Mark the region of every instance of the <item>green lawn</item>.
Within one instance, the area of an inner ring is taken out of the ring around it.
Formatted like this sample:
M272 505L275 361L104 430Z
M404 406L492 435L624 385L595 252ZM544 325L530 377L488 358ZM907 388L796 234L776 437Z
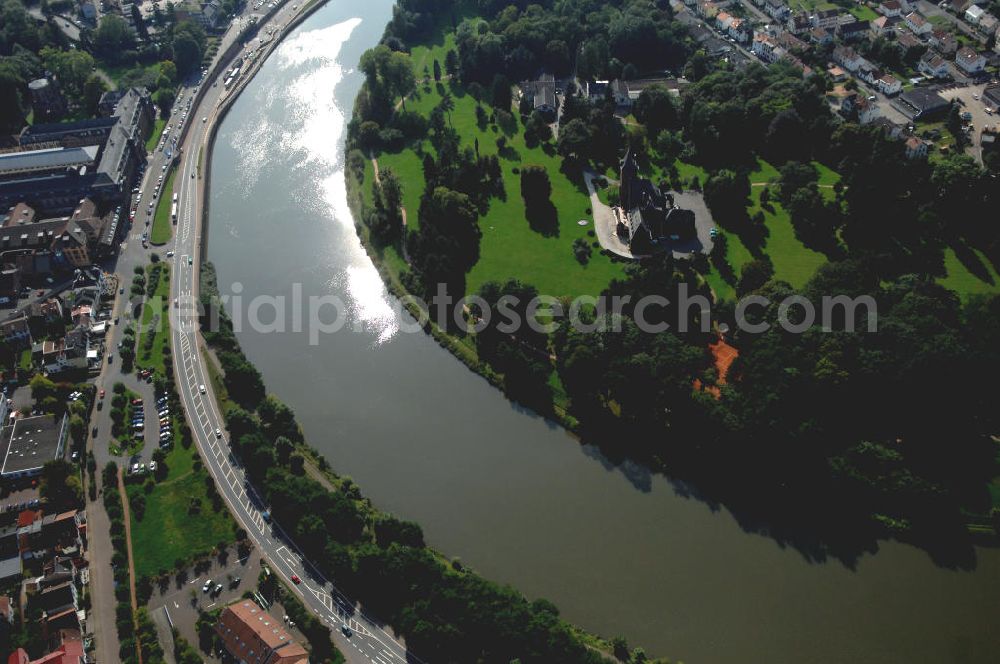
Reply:
M162 350L169 345L170 337L169 319L170 307L170 273L169 266L165 263L160 263L163 267L154 297L147 299L143 307L141 322L143 332L139 342L136 361L137 367L150 369L165 376L165 357ZM159 317L151 348L146 348L146 339L149 332L148 326L152 323L157 313ZM147 279L150 271L147 267Z
M172 194L174 187L174 182L177 170L171 169L163 187L156 208L149 242L154 245L162 245L170 241L173 231L173 226L171 218Z
M235 537L235 524L225 508L215 510L207 497L205 479L208 475L204 467L194 471L192 455L198 455L194 448L187 449L175 444L167 455L166 464L169 470L166 478L146 494L146 508L142 520L137 520L133 511L131 530L137 577L156 575L161 570L173 570L178 559L188 561L209 554L219 542L231 542ZM129 496L145 490L140 482L126 486ZM193 499L202 501L199 514L188 513Z
M162 118L156 118L149 138L146 143L146 150L148 154L154 151L159 141L166 124L166 120Z
M19 362L18 367L23 371L30 371L32 367L32 352L30 348L26 348L22 350L19 358Z
M961 297L966 298L971 295L1000 293L1000 275L983 253L977 250L972 250L981 265L979 269L985 279L973 273L958 257L954 249L949 247L945 251L945 268L947 276L938 280L942 285L958 293Z
M855 4L850 7L849 12L857 19L861 21L870 21L878 18L879 14L866 5Z
M583 189L561 172L561 159L553 153L549 156L541 146L527 148L520 121L515 117L516 128L506 136L507 146L501 159L507 200L492 199L489 210L479 221L483 236L480 248L480 260L468 274L467 291L474 292L486 281L516 278L533 285L542 293L556 296L600 293L613 278L623 275L623 265L595 252L587 265L577 263L572 251L573 240L580 237L595 242L586 232L593 227L588 197ZM476 117L476 101L459 87L453 87L447 82L436 84L432 81L420 88L418 96L407 101L407 108L426 115L441 100L441 92L448 90L456 103L449 121L470 148L478 139L480 154L498 154L497 139L504 131L494 126L479 127ZM558 213L558 220L547 234L532 229L526 219L524 206L520 193L520 178L513 170L531 164L546 168L552 187L551 200ZM410 230L416 229L419 200L424 188L422 160L412 149L399 153L378 155L380 168L390 167L400 176L404 186L404 200ZM588 226L578 226L578 220L588 220ZM424 142L424 150L431 150L429 143Z

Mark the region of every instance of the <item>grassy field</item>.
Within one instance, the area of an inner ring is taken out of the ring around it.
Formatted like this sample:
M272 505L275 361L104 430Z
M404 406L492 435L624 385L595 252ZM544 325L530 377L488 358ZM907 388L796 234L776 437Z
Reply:
M172 168L161 191L162 192L157 204L150 236L150 244L161 245L170 241L173 231L173 226L171 218L172 194L177 170Z
M159 141L166 124L166 120L162 118L156 118L149 138L146 143L146 150L148 154L154 151Z
M964 299L971 295L1000 293L1000 275L983 253L975 249L973 252L980 262L983 278L970 271L958 257L954 249L948 247L945 251L945 268L947 276L938 280L945 287L955 291Z
M586 232L592 228L588 197L581 183L577 184L560 171L561 159L539 146L530 148L525 144L521 122L515 116L515 125L506 132L495 126L478 124L475 110L477 102L461 88L452 86L447 81L436 84L432 81L421 86L416 97L407 101L407 108L426 115L436 106L445 90L452 95L456 106L449 120L466 145L473 146L478 139L480 154L498 154L497 137L504 135L508 144L500 157L507 200L492 199L489 210L479 221L483 236L480 248L480 259L468 275L467 292L474 292L486 281L516 278L533 285L541 292L555 296L586 294L597 294L614 278L623 274L623 266L596 252L586 266L577 262L572 251L573 240L580 238L595 242ZM543 166L549 175L552 187L551 201L558 212L558 220L544 234L531 228L526 219L517 169L529 164ZM404 205L411 231L417 227L417 211L424 184L421 158L412 149L399 153L378 155L380 168L390 167L400 176L404 186ZM577 225L578 220L588 220L588 226ZM431 150L426 142L423 149Z
M146 495L146 508L142 520L137 520L133 510L131 530L137 576L154 575L161 570L172 570L178 560L188 561L209 554L219 542L231 542L235 537L235 524L226 509L215 510L207 496L205 482L208 472L202 467L195 470L193 457L199 453L193 448L187 449L175 444L167 455L166 464L169 470L165 479L157 483ZM146 492L142 484L129 484L127 490L130 497L137 492ZM200 501L200 512L193 516L190 511L193 501Z

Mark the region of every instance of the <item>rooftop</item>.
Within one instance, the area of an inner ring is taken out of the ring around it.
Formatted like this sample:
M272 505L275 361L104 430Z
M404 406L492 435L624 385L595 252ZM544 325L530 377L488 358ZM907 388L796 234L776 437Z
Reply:
M0 475L8 475L40 470L45 463L56 458L61 451L64 434L65 417L57 419L52 414L18 419L11 425L4 426L0 438L5 446L4 461Z

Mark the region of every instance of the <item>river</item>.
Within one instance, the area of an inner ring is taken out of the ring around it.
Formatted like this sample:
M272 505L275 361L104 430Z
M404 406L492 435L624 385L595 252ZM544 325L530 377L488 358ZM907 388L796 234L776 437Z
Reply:
M530 597L551 598L569 620L604 636L623 635L649 652L692 663L801 662L1000 662L1000 550L979 549L974 573L937 568L926 553L907 545L885 543L850 569L837 562L816 563L762 535L746 533L729 513L685 496L666 479L608 462L595 448L581 445L558 427L517 407L422 334L405 333L378 275L356 238L345 194L342 159L345 124L362 79L355 67L362 52L377 42L392 11L389 0L329 3L303 23L276 51L222 122L212 162L208 257L216 264L222 292L291 296L299 283L304 296L337 295L347 304L347 326L311 345L307 332L239 331L238 338L272 390L295 409L309 440L341 474L352 476L378 506L421 524L431 545L495 580L510 583Z

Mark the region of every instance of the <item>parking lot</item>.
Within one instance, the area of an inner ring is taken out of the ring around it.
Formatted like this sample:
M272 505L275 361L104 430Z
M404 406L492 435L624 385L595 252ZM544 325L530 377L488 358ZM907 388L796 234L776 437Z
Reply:
M983 101L982 94L986 84L978 84L978 85L945 89L940 92L941 96L949 100L957 100L961 106L961 112L968 115L966 120L973 128L969 135L972 146L972 151L977 159L981 159L980 137L983 129L987 127L997 128L1000 123L1000 118L995 109Z
M198 640L196 625L199 612L210 611L227 605L239 599L247 592L253 592L257 586L258 577L262 570L260 553L253 548L246 558L239 558L235 549L229 548L224 561L217 557L198 566L170 576L165 586L155 586L148 606L150 613L157 625L162 644L167 652L171 652L170 633L171 627L177 630L188 642L197 648ZM305 639L284 620L284 612L280 604L275 604L268 611L303 643ZM206 662L217 662L221 660L201 653Z

